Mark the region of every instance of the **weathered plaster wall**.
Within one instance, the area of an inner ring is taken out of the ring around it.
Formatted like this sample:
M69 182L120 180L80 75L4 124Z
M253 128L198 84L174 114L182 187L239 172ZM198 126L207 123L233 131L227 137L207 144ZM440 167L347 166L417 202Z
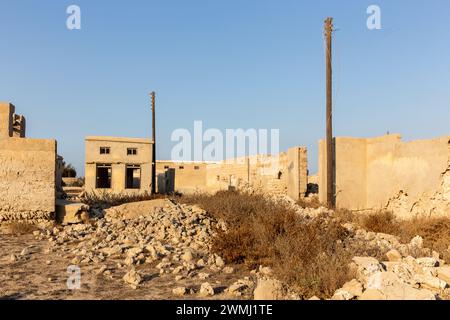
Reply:
M446 193L449 162L449 136L433 139L402 142L400 135L388 135L381 137L367 139L353 138L335 138L335 171L336 183L335 192L337 206L354 210L385 208L393 210L398 217L407 218L418 215L450 215L448 197ZM319 198L322 202L326 202L326 169L325 156L326 152L324 141L319 141Z
M128 193L151 192L151 140L140 138L104 137L91 136L85 138L85 190L91 192L96 190L96 176L97 164L110 164L112 169L111 185L111 189L101 189L109 192L122 193ZM125 189L125 183L126 179L125 174L126 165L141 165L141 189ZM110 147L110 154L100 154L100 147ZM127 155L127 148L133 148L137 149L137 155Z
M15 106L9 103L0 102L0 139L4 138L8 138L13 136L13 123L15 108Z
M55 211L55 186L56 150L56 141L52 140L25 139L23 138L7 138L5 139L0 139L0 221L11 220L29 220L52 219Z
M356 210L366 208L366 139L343 137L334 138L335 151L334 159L337 169L334 174L336 185L334 192L336 196L336 204L345 207L351 207ZM326 145L324 141L319 141L319 170L318 174L319 184L319 200L323 203L327 203L327 195L326 191L327 179L326 156Z
M158 174L162 174L168 169L175 169L175 190L182 193L193 193L197 191L204 191L206 186L206 171L207 164L205 163L181 162L165 161L157 161L156 170Z
M450 137L441 137L436 139L401 142L400 139L382 145L377 141L369 141L368 152L368 193L373 195L368 202L369 207L384 206L396 212L398 216L405 218L412 216L437 216L450 215L450 194L445 186L449 184L450 158L450 151L449 147ZM382 172L386 183L385 192L380 192L379 176Z
M305 195L307 190L308 177L307 158L307 153L306 148L295 147L288 150L287 157L287 195L291 198L295 200L299 199Z

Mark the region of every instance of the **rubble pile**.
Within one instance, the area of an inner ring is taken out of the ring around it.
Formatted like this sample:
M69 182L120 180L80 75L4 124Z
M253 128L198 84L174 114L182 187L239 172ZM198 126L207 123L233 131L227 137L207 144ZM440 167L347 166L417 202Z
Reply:
M349 300L353 299L362 300L433 300L447 298L450 293L449 289L450 277L450 266L445 265L443 261L432 257L428 257L414 258L410 256L403 257L400 252L394 249L388 253L388 260L381 262L372 257L353 257L352 266L356 273L357 277L345 284L342 288L337 290L332 298L334 300Z
M126 204L126 210L121 210L121 206L105 210L104 217L91 220L89 224L74 224L46 230L35 231L34 235L37 239L46 240L50 243L50 251L73 255L72 263L76 265L95 264L99 267L98 272L108 275L112 272L107 265L113 262L119 268L124 268L128 270L123 278L124 282L136 289L144 280L144 276L137 267L146 264L153 264L160 274L172 274L177 281L186 278L196 278L203 280L209 277L209 272L216 272L233 273L233 268L226 265L222 258L216 254L210 254L211 239L217 229L224 228L224 223L217 221L209 216L200 207L180 204L166 199L155 208L153 201L148 201L147 207L152 209L146 211L146 204L142 202L136 204L139 208L140 214L131 214L132 210L130 204ZM214 290L209 283L205 282L200 287L199 294L205 297L214 295ZM184 291L176 287L173 294L180 295L189 293L188 288Z

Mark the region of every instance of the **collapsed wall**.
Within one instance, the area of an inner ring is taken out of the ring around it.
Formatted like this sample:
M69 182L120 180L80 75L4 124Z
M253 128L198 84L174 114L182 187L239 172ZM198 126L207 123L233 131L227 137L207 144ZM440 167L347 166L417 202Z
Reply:
M55 194L56 180L55 176L56 164L56 140L32 139L24 138L25 134L24 122L20 125L21 116L14 115L15 107L10 103L0 103L0 222L14 220L31 220L36 221L53 219L55 210Z
M449 145L450 137L446 136L434 139L405 142L401 141L400 135L389 135L380 137L367 139L342 137L335 138L335 152L333 156L335 165L335 196L336 206L353 210L387 209L393 211L399 218L409 218L417 216L433 216L450 215L449 173L450 149ZM319 185L326 186L326 151L324 141L319 141ZM326 192L323 187L319 189L319 199L323 202L327 201Z

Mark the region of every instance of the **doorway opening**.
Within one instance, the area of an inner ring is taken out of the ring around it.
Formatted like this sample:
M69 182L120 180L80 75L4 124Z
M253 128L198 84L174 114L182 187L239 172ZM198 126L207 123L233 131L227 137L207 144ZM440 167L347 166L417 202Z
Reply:
M141 187L141 169L140 165L127 165L126 168L126 181L125 186L126 184L126 189L140 189Z
M96 175L96 188L101 189L109 189L111 188L111 184L112 168L110 164L99 164L98 166L97 164Z

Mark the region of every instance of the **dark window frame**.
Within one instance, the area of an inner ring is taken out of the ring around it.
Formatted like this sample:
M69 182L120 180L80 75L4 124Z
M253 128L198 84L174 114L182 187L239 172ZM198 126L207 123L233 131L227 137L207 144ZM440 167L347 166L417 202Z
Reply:
M132 155L134 156L138 154L138 149L136 148L127 148L127 155Z
M111 153L110 150L111 152L111 148L109 147L100 147L99 149L99 153L102 155L106 155Z

